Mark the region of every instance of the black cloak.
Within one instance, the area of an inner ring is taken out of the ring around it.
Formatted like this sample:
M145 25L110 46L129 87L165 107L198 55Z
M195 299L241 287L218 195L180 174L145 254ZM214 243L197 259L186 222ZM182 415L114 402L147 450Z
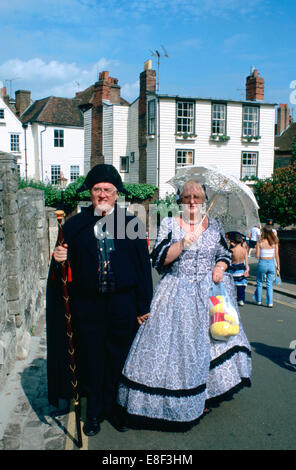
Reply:
M75 349L75 359L78 365L78 378L80 395L84 395L84 380L82 371L88 358L84 354L79 332L83 330L85 335L89 334L88 347L94 362L101 360L97 356L99 352L97 345L107 313L102 311L90 313L97 315L95 330L89 328L88 317L91 309L102 309L101 299L106 298L104 294L100 294L98 288L98 277L99 255L97 240L94 234L94 226L100 218L94 215L93 205L69 219L63 226L64 242L68 244L68 259L70 264L72 281L68 286L72 319L73 338ZM110 254L110 265L115 276L116 288L116 294L110 294L111 303L113 310L120 310L123 318L122 334L125 340L125 346L119 346L118 357L118 364L123 365L130 346L137 330L136 316L147 314L150 310L150 304L152 297L152 282L151 267L147 243L145 228L139 220L116 205L113 214L107 217L113 217L114 225L114 250ZM46 304L47 350L48 396L49 402L57 407L59 398L72 398L71 374L69 366L68 340L66 334L66 323L61 281L60 265L52 259L47 283ZM134 240L122 235L122 227L126 229L134 227L131 231L139 234ZM130 317L129 328L124 328L125 315ZM97 374L94 367L93 375ZM108 312L109 317L114 312Z

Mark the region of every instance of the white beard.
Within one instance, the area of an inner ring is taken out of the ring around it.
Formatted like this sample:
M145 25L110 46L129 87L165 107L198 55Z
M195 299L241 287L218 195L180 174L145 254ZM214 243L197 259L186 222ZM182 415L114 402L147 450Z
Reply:
M96 216L102 216L103 214L103 212L108 213L110 213L114 208L114 206L105 202L102 202L95 207L94 211Z

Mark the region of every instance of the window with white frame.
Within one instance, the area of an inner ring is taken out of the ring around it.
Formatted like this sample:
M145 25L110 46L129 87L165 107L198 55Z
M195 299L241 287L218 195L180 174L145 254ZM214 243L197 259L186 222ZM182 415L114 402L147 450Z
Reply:
M19 152L20 150L20 143L19 134L11 134L10 137L10 151L13 152Z
M52 185L56 185L60 183L61 171L61 169L60 165L52 165L51 168L51 183Z
M72 182L76 181L76 180L79 176L79 165L71 165L70 168L70 182Z
M226 135L226 105L221 103L212 103L212 134L217 135Z
M127 173L129 172L129 157L127 156L121 156L120 159L120 172Z
M0 119L4 119L4 109L0 109Z
M194 150L181 149L177 149L176 152L176 168L178 168L194 164Z
M243 152L242 152L241 173L241 178L254 176L257 177L258 169L258 152L249 152L245 151Z
M64 130L60 129L55 129L54 132L54 147L64 147Z
M194 134L194 102L184 101L177 101L177 107L176 128L177 132L190 134Z
M249 137L258 136L259 134L259 108L258 106L254 106L244 105L243 108L243 128L242 133L243 137Z
M154 135L156 132L156 100L150 100L148 103L148 134L150 135Z

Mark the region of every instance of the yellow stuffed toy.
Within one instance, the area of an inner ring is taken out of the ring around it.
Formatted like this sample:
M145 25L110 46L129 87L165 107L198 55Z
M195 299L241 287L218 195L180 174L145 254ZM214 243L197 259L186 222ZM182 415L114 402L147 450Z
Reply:
M239 330L239 323L237 311L235 309L226 299L224 295L210 296L210 311L211 319L210 332L213 339L218 340L226 341L231 336L238 334Z

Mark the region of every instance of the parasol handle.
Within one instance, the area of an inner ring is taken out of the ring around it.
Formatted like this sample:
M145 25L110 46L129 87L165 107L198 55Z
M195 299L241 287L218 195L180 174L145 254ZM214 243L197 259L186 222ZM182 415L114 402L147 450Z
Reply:
M200 227L204 221L205 219L208 215L215 202L219 196L219 193L217 193L214 197L211 203L202 219L198 227ZM220 188L219 188L220 190L223 189L227 182L227 180L225 179L222 184Z

